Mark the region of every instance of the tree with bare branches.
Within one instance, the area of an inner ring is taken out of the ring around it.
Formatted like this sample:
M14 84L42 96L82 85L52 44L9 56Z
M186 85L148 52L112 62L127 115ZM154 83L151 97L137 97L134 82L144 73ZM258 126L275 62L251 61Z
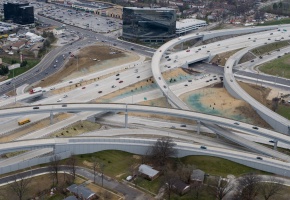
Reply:
M94 183L96 183L96 177L98 165L98 159L96 157L92 157L91 159L93 172L94 176Z
M162 137L157 140L157 142L150 147L149 155L151 162L152 162L158 166L163 167L165 166L169 158L169 157L173 157L176 156L177 152L175 148L174 148L176 145L171 138L167 137Z
M181 163L179 164L178 164L176 172L181 180L188 184L190 183L191 179L191 175L193 170L197 168L193 165L188 165Z
M11 194L15 194L18 198L20 200L26 199L26 197L25 197L27 194L28 193L31 180L31 179L26 178L18 175L16 175L12 177L14 179L12 183L8 185L9 189L11 190Z
M254 173L249 173L239 178L238 182L237 191L235 199L248 200L253 200L259 193L260 188L260 184L261 178Z
M229 193L234 190L234 184L231 183L231 182L223 180L222 179L221 177L216 177L213 179L209 180L208 187L208 192L212 194L217 200L221 200Z
M74 180L75 180L76 174L76 170L77 158L76 156L72 154L68 159L67 162L67 164L69 168L70 174L72 175L73 179Z
M168 170L166 170L165 174L164 172L163 180L162 182L165 188L165 193L167 196L169 200L171 199L172 192L174 191L174 185L176 181L177 177L176 173L172 171Z
M58 175L60 168L60 161L61 161L59 156L55 155L53 155L50 159L50 168L53 181L53 186L54 184L54 180L56 180L56 184L58 184Z
M262 181L260 184L260 188L261 194L265 200L269 200L270 199L274 196L278 194L283 190L285 186L283 185L284 183L283 181L274 177L272 177L266 182Z

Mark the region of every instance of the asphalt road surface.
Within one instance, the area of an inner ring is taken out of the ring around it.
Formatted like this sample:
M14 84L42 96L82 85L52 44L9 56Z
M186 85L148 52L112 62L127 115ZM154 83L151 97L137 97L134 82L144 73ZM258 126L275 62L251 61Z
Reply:
M152 197L140 191L125 184L112 179L110 179L104 176L103 182L103 186L112 190L120 193L124 195L126 200L136 200L134 199L147 200L152 199ZM44 173L50 172L50 167L45 167L41 168L38 168L23 172L17 174L17 178L22 178L29 177ZM76 170L76 174L80 175L92 181L94 180L94 177L92 172L87 169L79 167L77 167ZM5 184L7 183L15 180L15 175L9 175L0 179L0 184ZM101 185L102 185L102 179L100 175L96 175L96 184ZM66 171L68 174L70 169L66 166L61 166L59 171Z

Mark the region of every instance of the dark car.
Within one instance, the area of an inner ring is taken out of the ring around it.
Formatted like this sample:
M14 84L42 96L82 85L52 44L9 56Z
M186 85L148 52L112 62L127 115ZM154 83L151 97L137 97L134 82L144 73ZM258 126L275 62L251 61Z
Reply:
M62 107L67 107L67 104L63 104Z
M102 93L102 91L97 92L100 93Z
M256 159L263 160L263 158L258 156L257 158L256 156Z
M121 75L119 74L119 73L115 75L117 76Z
M140 76L137 76L137 78L140 78Z
M254 126L252 128L256 130L258 130L258 127Z
M205 146L200 146L201 149L207 149L207 147Z
M119 80L121 78L116 78L116 80Z
M39 109L39 107L33 107L33 109Z
M182 125L179 126L181 127L186 127L186 124L182 124Z
M120 82L119 80L119 83L123 83L122 79Z

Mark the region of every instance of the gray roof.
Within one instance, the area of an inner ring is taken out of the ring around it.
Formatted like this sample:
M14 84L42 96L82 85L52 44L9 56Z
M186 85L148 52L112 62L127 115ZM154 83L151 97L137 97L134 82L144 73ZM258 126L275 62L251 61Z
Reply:
M177 191L181 193L182 192L188 188L189 186L189 185L178 179L175 179L173 184L172 185Z
M191 180L198 180L203 181L204 179L205 172L199 169L195 169L197 170L193 170L191 174Z
M79 200L74 196L69 196L64 199L65 200Z
M66 189L73 193L78 194L76 195L81 196L85 199L87 199L96 194L90 190L91 189L85 187L81 185L79 185L79 186L75 184L74 184L70 186Z
M150 176L148 177L153 177L159 173L159 171L155 170L151 167L147 165L143 164L139 166L139 172L140 172L144 174Z

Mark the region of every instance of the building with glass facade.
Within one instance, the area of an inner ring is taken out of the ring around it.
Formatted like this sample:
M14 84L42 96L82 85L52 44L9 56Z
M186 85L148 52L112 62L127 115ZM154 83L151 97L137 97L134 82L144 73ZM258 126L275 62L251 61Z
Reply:
M174 9L166 8L146 8L128 7L124 7L123 10L123 31L122 38L134 41L151 42L163 42L175 37L176 35L176 12Z
M33 6L29 6L29 3L11 3L7 2L9 3L4 3L4 19L7 20L11 20L15 23L25 25L34 23L34 8Z

